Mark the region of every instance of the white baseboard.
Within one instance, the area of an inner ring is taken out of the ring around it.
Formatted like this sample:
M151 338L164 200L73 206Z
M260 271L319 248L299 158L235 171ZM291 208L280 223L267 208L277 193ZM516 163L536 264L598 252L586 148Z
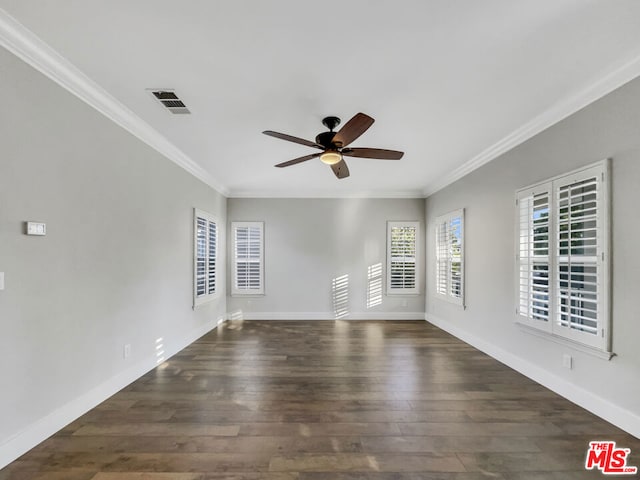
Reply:
M640 439L640 416L611 402L591 392L573 384L534 364L522 358L453 325L437 317L425 313L425 320L465 342L556 393Z
M157 359L155 355L139 362L63 406L55 410L32 424L0 445L0 470L4 467L64 427L113 395L157 366ZM165 352L165 359L169 358L208 332L216 328L221 321L214 320L191 332L183 338L178 340L172 348Z
M236 319L239 320L334 320L338 319L343 320L424 320L424 312L353 312L341 317L337 318L333 312L252 312L236 311L228 313L226 318L230 320Z

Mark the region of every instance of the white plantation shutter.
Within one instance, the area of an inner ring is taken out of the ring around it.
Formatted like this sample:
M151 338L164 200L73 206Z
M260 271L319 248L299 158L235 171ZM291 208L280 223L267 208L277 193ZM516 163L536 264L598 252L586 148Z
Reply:
M436 226L436 290L439 295L447 295L449 282L449 261L449 247L448 243L449 231L449 224L446 222L438 222Z
M217 224L214 222L209 222L208 229L208 240L207 285L207 294L215 293L216 289L216 272L217 250Z
M554 182L556 221L556 290L556 330L569 337L596 346L602 343L601 319L604 315L602 298L604 283L602 262L604 233L602 215L602 177L600 169L593 169L574 176Z
M194 237L195 241L194 250L194 307L211 299L216 292L216 287L217 277L216 272L218 232L215 218L211 215L198 209L194 209Z
M234 260L232 293L237 295L248 294L264 294L263 237L263 222L232 222L233 242L233 252Z
M417 243L419 226L419 222L388 222L387 229L387 294L413 294L418 293L417 276Z
M460 305L464 305L464 210L461 209L436 218L436 293L443 299Z
M518 294L518 321L549 331L553 334L605 351L609 350L608 236L608 165L606 161L589 168L556 178L544 184L518 192Z
M545 330L550 330L550 258L549 254L550 242L550 212L551 184L547 183L532 189L520 192L518 196L517 220L518 230L518 314L533 327Z
M196 216L196 244L195 271L196 297L203 296L206 292L206 287L205 283L206 275L206 226L207 222L204 218Z
M449 266L450 286L448 294L452 297L462 299L463 288L463 214L461 210L460 213L455 215L451 219L449 224L450 236Z

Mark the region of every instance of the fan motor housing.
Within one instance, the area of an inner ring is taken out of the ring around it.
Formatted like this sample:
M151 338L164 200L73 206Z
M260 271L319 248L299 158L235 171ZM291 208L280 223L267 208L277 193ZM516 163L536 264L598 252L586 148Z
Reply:
M332 146L332 141L334 137L336 134L336 132L322 132L316 136L316 142L326 148L328 148Z

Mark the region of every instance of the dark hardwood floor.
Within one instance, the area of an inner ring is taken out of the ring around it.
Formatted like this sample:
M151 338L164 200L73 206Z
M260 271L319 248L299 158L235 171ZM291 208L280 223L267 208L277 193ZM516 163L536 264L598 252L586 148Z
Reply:
M226 479L317 480L321 479L434 480L565 480L606 477L599 472L583 470L589 440L609 439L632 450L629 465L640 465L640 441L567 401L457 339L423 321L408 322L322 321L308 322L240 321L225 323L0 471L0 479L85 480L186 480Z

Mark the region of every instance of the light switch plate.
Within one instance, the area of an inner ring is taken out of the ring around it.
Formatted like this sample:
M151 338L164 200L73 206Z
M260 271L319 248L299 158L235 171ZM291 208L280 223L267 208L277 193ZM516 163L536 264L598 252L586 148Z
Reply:
M4 290L5 286L4 277L4 272L0 272L0 290Z
M46 225L45 223L33 222L27 222L27 235L33 235L42 236L46 235Z

